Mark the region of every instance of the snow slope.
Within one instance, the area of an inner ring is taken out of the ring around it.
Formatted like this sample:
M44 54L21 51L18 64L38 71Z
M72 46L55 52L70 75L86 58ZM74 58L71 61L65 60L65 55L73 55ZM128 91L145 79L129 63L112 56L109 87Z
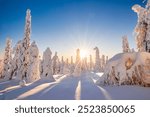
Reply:
M150 88L143 87L137 86L104 86L97 86L94 81L100 78L101 72L100 74L90 73L85 73L80 76L81 77L77 77L66 75L60 76L53 76L56 80L56 82L52 82L51 83L49 79L41 79L30 84L28 84L24 87L20 87L15 80L11 81L4 82L0 84L0 99L5 99L30 100L92 100L119 99L150 99ZM11 86L6 88L4 87L6 84Z

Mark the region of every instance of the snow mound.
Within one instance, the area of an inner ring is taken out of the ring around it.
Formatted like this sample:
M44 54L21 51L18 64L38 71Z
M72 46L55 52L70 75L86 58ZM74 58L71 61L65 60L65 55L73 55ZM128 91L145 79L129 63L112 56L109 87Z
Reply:
M26 81L25 80L21 80L19 83L20 86L22 87L26 86Z
M116 55L109 60L105 68L103 76L97 81L97 83L98 85L103 84L113 84L111 85L117 84L121 85L122 84L138 84L146 86L150 85L150 53L146 52L131 52L127 53L121 53Z

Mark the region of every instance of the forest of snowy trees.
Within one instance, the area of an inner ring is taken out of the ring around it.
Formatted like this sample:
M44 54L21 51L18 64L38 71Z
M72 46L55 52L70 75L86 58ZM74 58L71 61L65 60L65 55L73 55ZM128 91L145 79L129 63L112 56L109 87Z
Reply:
M108 56L102 55L100 57L100 53L98 47L93 48L93 52L95 49L95 56L94 58L91 54L87 59L87 57L81 58L80 53L80 49L76 49L76 58L75 62L72 55L69 60L67 57L65 61L63 55L60 59L57 52L54 53L54 56L52 56L53 52L51 51L49 47L43 52L43 57L41 58L40 59L38 46L37 46L35 41L34 40L31 44L31 11L28 9L26 12L25 27L25 31L23 40L18 41L14 48L13 46L12 48L12 40L9 38L7 38L6 43L5 49L4 56L3 60L0 61L0 78L10 80L15 78L20 80L20 85L25 85L25 83L29 83L32 82L41 78L48 78L52 81L56 81L55 80L52 75L61 74L75 75L76 76L81 74L81 72L85 72L89 71L96 72L103 72L104 70L105 65L108 60ZM95 57L95 62L94 60Z

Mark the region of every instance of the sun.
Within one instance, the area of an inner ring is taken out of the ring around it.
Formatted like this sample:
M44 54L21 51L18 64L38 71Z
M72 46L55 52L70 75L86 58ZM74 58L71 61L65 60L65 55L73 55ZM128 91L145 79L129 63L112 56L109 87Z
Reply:
M87 57L87 51L82 49L81 51L80 49L80 56L82 60L84 58Z

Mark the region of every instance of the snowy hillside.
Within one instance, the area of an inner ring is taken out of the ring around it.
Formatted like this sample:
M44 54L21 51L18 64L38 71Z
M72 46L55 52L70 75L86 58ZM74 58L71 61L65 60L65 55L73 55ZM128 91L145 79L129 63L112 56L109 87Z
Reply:
M150 53L144 52L130 52L128 53L124 53L118 54L111 58L108 62L106 66L104 71L104 75L102 77L98 82L97 80L97 84L101 84L105 83L110 84L139 84L145 86L146 86L150 85Z

